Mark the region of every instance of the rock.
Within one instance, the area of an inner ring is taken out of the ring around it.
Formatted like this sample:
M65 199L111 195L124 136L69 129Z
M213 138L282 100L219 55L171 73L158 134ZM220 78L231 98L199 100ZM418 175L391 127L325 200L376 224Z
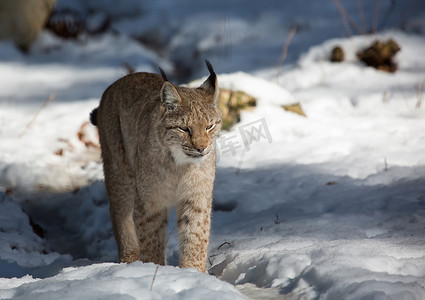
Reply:
M222 117L223 121L222 125L222 129L229 130L232 126L240 121L240 117L241 111L246 110L252 110L256 106L257 102L256 98L253 97L244 92L240 91L235 91L228 89L220 89L218 101L218 106L222 113ZM301 116L306 117L306 115L301 107L300 103L296 103L288 105L282 105L283 109L290 112L295 113Z
M66 39L78 39L78 37L84 33L95 35L105 32L109 28L111 21L110 17L103 13L93 13L87 16L78 11L70 9L61 9L59 10L54 10L49 19L46 25L46 29L50 31L59 37Z
M365 49L358 52L357 57L367 65L375 68L379 70L390 72L394 72L397 70L397 66L393 59L395 55L402 48L392 39L390 39L385 42L381 41L376 41L369 47Z
M49 16L54 7L56 0L0 0L0 39L8 39L13 40L16 45L24 52L28 52L31 45L44 27Z
M50 17L46 25L46 29L50 31L56 35L62 38L69 39L76 39L84 31L85 25L84 18L79 12L68 9L64 9L62 10L55 10Z
M331 57L331 59L330 57L331 62L340 62L344 61L345 57L345 55L343 49L339 46L335 46L332 50Z
M253 97L241 91L234 91L227 89L220 89L219 97L218 101L218 105L222 113L223 119L222 129L228 130L235 124L240 121L240 112L243 110L252 110L256 105L256 99Z

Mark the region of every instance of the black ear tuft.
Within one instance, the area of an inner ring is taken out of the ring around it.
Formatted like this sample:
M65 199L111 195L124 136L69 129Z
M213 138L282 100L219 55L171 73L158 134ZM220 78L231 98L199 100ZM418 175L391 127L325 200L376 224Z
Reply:
M207 80L204 81L199 88L205 91L212 96L212 101L217 102L218 91L217 82L217 74L215 74L214 70L211 64L208 60L205 60L205 64L207 65L208 71L210 71L210 76L208 76Z
M166 74L162 68L160 67L158 67L161 75L164 81L169 81Z
M95 110L94 108L90 114L90 122L95 126L99 125L98 124L97 119L98 112L98 108L95 108Z
M208 60L205 60L205 62L210 73L209 77L207 79L199 88L204 90L208 92L209 94L213 96L215 102L218 94L217 81L217 76L211 64Z
M215 74L215 72L210 62L206 59L205 58L205 62L210 73L211 74Z

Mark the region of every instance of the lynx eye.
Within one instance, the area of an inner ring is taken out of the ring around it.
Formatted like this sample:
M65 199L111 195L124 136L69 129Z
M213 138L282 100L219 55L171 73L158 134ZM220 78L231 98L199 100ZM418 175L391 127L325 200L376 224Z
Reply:
M215 124L212 124L206 127L207 132L208 131L214 128L215 126Z
M186 127L181 126L183 127L178 127L177 129L182 132L186 133L190 133L190 128Z

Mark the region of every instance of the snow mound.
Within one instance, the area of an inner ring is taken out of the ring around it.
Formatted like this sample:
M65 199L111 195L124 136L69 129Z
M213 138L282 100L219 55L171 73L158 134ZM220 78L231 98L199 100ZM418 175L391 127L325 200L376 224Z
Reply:
M34 267L52 264L57 259L61 255L53 252L49 253L44 240L35 234L31 228L28 216L22 210L12 199L2 192L0 192L0 277L10 273L14 268L27 267Z
M98 264L76 268L72 267L63 269L58 275L44 279L33 279L27 276L20 279L0 279L0 299L41 299L45 300L52 299L144 299L175 299L212 300L219 299L228 300L247 299L229 284L210 276L191 269L182 270L174 267L158 267L153 264L144 264L140 262L136 262L129 265L108 263Z
M235 72L237 73L225 74L220 74L218 82L219 88L228 89L235 91L243 91L253 97L262 100L257 104L262 105L281 105L292 104L296 101L290 92L283 88L275 82L271 82L270 80L266 80L260 77L243 72ZM189 86L195 87L199 86L207 77L191 82Z

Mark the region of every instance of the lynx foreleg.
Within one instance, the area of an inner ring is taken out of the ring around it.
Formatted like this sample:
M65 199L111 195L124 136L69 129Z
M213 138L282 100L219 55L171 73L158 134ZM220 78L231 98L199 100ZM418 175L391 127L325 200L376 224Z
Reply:
M180 252L180 267L185 268L196 268L201 272L205 272L210 231L211 213L211 203L212 199L204 197L202 194L196 194L182 201L178 204L177 211Z

